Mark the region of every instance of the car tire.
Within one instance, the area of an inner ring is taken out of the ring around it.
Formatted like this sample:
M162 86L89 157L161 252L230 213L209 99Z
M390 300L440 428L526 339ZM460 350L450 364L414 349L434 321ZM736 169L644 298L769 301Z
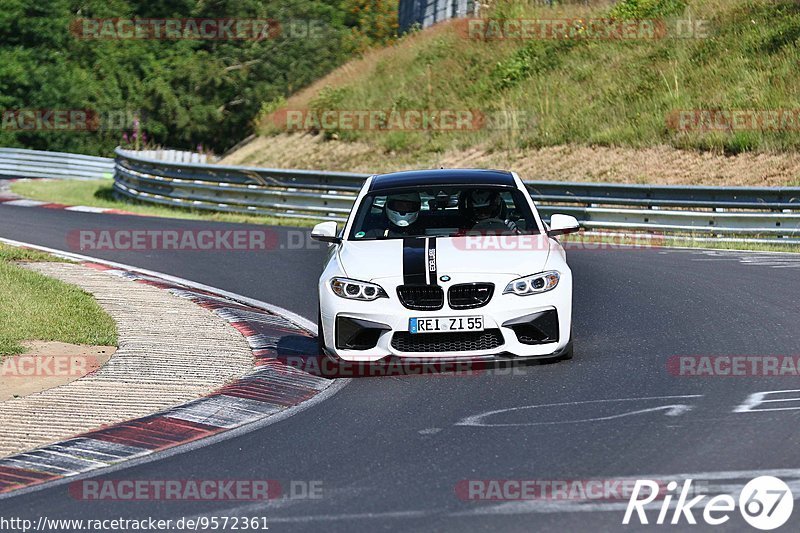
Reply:
M573 331L571 326L570 331L570 336L567 344L564 351L560 356L556 358L556 361L571 360L574 356Z
M322 356L326 356L327 352L325 346L325 342L324 331L322 323L321 314L321 308L318 308L318 320L317 318L318 330L317 341L318 355Z
M569 360L573 359L574 355L574 348L572 339L570 339L565 350L556 360L558 361Z
M572 331L571 329L569 341L560 355L541 360L541 364L551 364L559 362L573 359L574 355L574 348Z

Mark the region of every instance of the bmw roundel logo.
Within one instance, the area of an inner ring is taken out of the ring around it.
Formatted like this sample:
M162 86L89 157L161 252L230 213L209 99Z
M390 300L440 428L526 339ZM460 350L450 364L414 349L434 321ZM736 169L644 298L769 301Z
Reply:
M441 282L447 282L451 280L450 276L446 275L444 275L439 278Z

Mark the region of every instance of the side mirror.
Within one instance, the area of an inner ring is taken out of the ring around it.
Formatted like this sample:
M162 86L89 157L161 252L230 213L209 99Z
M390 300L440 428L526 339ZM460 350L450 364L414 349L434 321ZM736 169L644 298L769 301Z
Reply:
M328 221L317 224L312 230L311 235L312 239L324 242L335 244L341 243L342 239L337 236L337 223L334 221Z
M552 214L550 222L550 228L548 232L548 236L555 236L572 233L576 232L580 230L580 225L577 219L573 216L561 214Z

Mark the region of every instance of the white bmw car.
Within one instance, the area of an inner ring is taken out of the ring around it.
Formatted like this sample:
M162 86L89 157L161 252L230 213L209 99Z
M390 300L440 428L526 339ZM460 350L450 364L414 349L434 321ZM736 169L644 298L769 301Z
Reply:
M579 230L578 220L568 215L552 215L549 228L542 220L522 181L514 172L454 169L398 172L367 178L341 231L336 222L323 222L313 229L312 238L329 243L329 258L319 281L319 344L321 353L351 362L373 362L388 357L451 359L572 358L572 275L557 236Z

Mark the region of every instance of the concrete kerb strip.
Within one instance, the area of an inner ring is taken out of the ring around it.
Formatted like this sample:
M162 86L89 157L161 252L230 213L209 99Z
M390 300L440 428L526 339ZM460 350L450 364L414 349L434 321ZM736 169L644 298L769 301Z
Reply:
M287 365L278 356L315 354L314 324L292 313L261 302L178 278L78 255L0 238L7 244L37 249L82 262L83 266L165 290L211 311L243 333L257 362L255 369L247 375L202 398L146 416L83 433L69 439L0 460L0 496L31 491L45 483L64 482L91 475L100 469L116 469L164 457L239 434L253 428L268 425L302 410L339 390L348 380L329 380Z
M248 373L256 363L247 342L227 321L182 298L177 298L167 291L126 280L79 263L22 263L25 268L81 288L91 294L116 323L119 334L119 349L105 365L78 380L31 395L0 402L0 457L18 453L103 426L147 415L203 396ZM31 377L21 376L17 379L37 379L35 368ZM51 369L43 368L39 373L47 373Z

